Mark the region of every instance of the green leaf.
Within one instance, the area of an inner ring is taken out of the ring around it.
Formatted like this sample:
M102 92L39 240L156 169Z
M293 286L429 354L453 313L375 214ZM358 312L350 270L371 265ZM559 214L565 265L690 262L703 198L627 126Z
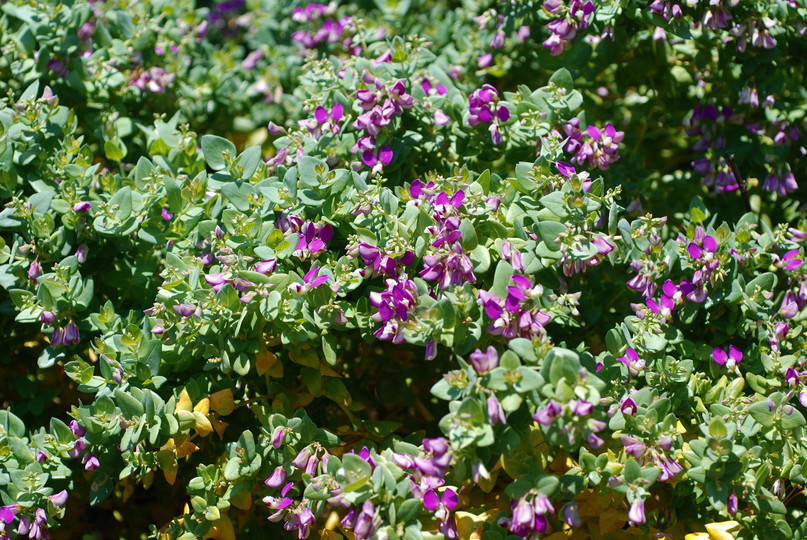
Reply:
M467 252L472 251L478 246L478 238L475 229L471 220L466 218L461 221L459 229L461 233L461 243L463 250Z
M538 233L548 249L552 251L557 251L560 249L560 245L556 241L557 237L562 233L566 232L567 228L565 224L553 221L544 221L538 224Z
M763 291L771 291L776 287L777 281L777 276L769 271L758 276L748 283L745 288L744 291L747 296L752 296L757 288L761 289Z
M25 436L25 427L23 422L18 417L8 410L0 410L0 426L9 434L21 438Z
M120 389L116 389L115 392L117 403L121 410L125 418L129 419L135 417L139 417L144 414L145 410L141 402L128 393Z
M565 68L561 68L553 73L549 80L550 83L553 83L557 86L565 89L570 92L574 86L573 79L571 73Z
M115 141L111 140L104 141L104 151L107 158L112 161L119 162L123 159L125 155L123 149Z
M633 457L629 457L625 464L623 475L626 483L630 484L634 482L641 477L641 468L638 463Z
M213 135L204 135L201 139L201 147L206 162L210 168L217 171L226 168L228 162L235 158L236 154L236 148L234 144L227 139Z
M493 285L490 289L491 293L500 297L505 297L507 293L507 286L511 284L511 278L514 273L513 267L506 260L500 260L495 271L493 281Z
M790 430L807 425L807 422L803 414L791 405L785 405L782 409L782 414L780 420L780 425L783 430Z
M754 419L755 420L764 427L771 427L774 423L774 413L770 409L767 400L752 404L749 408L749 412Z

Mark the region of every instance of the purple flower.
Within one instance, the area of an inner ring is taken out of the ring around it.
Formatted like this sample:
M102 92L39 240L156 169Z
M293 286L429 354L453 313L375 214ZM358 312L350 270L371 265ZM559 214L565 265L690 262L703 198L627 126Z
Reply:
M174 214L169 213L167 209L162 207L161 216L165 221L169 221L173 218Z
M37 283L38 278L42 275L43 271L41 266L37 259L30 263L28 271L28 277L32 282Z
M405 342L403 334L403 324L409 320L410 314L415 308L417 304L418 291L414 282L402 276L399 280L391 279L386 279L386 290L382 292L374 291L370 292L370 302L378 311L371 316L371 320L383 323L382 327L377 330L374 334L378 339L385 340L391 339L393 343L398 344Z
M442 126L449 124L450 120L449 116L445 114L442 110L438 109L434 112L433 118L434 118L435 125Z
M637 375L645 366L645 361L639 358L638 353L631 347L627 347L624 356L617 358L621 362L626 365L631 375Z
M717 347L713 350L712 357L714 361L720 365L726 365L729 369L733 369L743 358L743 353L738 348L733 345L730 345L728 354L721 348Z
M635 402L632 398L628 397L622 402L621 407L621 411L624 415L631 416L637 412L637 406Z
M797 386L800 382L800 378L798 372L793 368L791 367L786 370L785 376L785 380L786 384L793 386Z
M73 207L73 211L79 213L84 213L88 212L91 208L91 206L90 202L84 201L80 201L76 203L75 203Z
M172 306L172 308L176 313L184 318L188 318L196 313L196 307L190 304L183 303Z
M75 437L79 438L84 436L86 433L86 428L79 424L77 420L73 420L69 423L69 427L73 433Z
M42 323L47 324L51 324L55 322L57 317L55 313L51 311L43 311L40 316L40 319Z
M330 277L326 274L317 276L320 266L314 266L303 276L303 283L294 283L289 286L289 290L293 291L299 294L303 294L327 282Z
M637 498L633 500L629 509L628 516L629 523L633 526L637 526L646 522L646 519L644 509L644 502L641 498Z
M572 501L564 506L561 513L565 522L572 527L581 527L582 523L581 519L579 515L578 506L576 502Z
M550 426L563 411L563 405L553 400L550 400L547 405L540 409L534 415L534 420L539 423L545 426Z
M495 347L490 345L484 354L479 348L470 354L470 359L473 366L478 374L482 375L491 371L498 366L498 353Z
M287 475L286 471L284 470L282 466L277 466L270 477L265 480L265 485L270 488L277 488L281 486L285 482Z
M85 470L91 471L96 469L100 467L100 463L97 457L89 454L85 454L85 458L81 461L85 464Z
M736 494L732 492L728 499L727 504L727 510L730 515L735 515L738 510L738 498Z
M83 244L77 248L75 255L79 263L82 264L86 262L87 255L88 251L88 247Z
M458 497L455 491L449 488L443 492L441 499L432 488L424 493L423 502L425 507L434 513L436 519L440 520L440 530L446 538L457 538L458 536L455 523L451 512L457 505Z
M16 513L20 511L21 507L17 504L0 507L0 520L6 524L11 523L16 519Z
M272 446L277 449L283 444L285 437L289 430L289 428L283 427L279 427L275 429L272 438Z
M49 497L50 502L57 508L63 506L67 502L68 498L68 490L63 490L59 492L54 494Z
M491 395L487 400L487 411L490 424L494 426L498 423L507 424L503 409L500 402L495 396Z

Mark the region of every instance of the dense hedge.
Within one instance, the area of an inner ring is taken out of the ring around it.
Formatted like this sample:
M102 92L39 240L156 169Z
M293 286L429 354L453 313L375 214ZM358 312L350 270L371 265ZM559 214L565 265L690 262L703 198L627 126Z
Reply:
M668 538L804 538L807 389L805 220L807 4L802 0L465 1L393 0L322 5L270 0L101 2L11 0L0 5L0 315L0 538L302 538L349 539Z

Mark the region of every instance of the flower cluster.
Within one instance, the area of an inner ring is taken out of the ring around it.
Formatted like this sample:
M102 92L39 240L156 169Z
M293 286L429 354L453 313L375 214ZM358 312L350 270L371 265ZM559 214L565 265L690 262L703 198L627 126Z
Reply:
M542 310L541 299L545 292L540 284L532 285L529 278L521 275L513 275L511 279L515 285L507 285L507 296L503 299L485 290L480 290L478 298L487 315L492 321L486 331L492 335L500 335L505 338L542 336L544 332L544 327L551 321L551 316Z
M593 1L571 0L568 5L562 0L545 0L542 7L551 14L560 17L550 22L547 27L553 34L543 42L543 47L549 50L553 56L561 55L568 47L570 42L577 36L579 30L584 29L588 27L590 17L594 11Z
M488 129L490 133L492 142L495 146L503 142L503 136L501 130L501 125L509 120L510 116L510 111L506 104L499 104L499 94L495 87L489 84L485 84L480 88L471 93L468 99L469 107L469 114L468 121L469 125L473 127L482 124L489 124Z

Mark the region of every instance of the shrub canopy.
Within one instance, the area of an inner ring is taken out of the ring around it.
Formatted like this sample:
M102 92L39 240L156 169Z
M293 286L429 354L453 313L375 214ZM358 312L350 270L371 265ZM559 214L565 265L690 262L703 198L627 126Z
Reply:
M804 538L807 389L805 220L807 4L803 1L554 0L509 2L409 0L319 4L269 0L98 2L9 0L0 7L0 312L0 538L302 538L349 539L682 538Z

